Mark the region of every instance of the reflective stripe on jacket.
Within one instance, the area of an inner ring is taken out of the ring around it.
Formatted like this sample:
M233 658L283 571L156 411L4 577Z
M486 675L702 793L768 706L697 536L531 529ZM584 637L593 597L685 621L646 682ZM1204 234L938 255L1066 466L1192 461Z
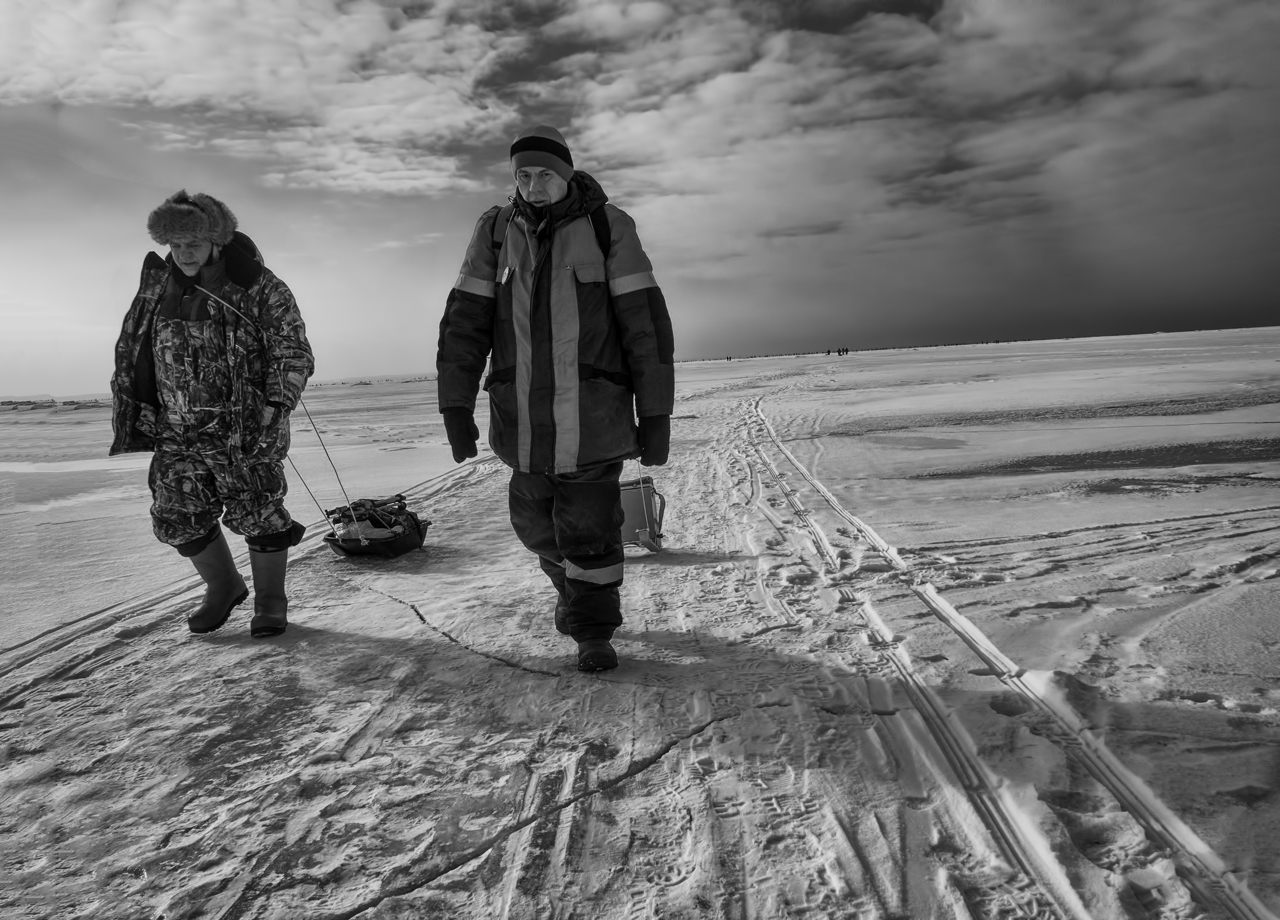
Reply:
M499 248L492 239L499 207L488 210L479 220L443 317L437 358L439 406L473 409L487 357L491 369L483 384L490 398L490 445L503 461L522 472L564 473L638 456L635 415L670 415L674 400L673 336L665 303L630 216L612 205L604 205L611 233L607 265L596 239L588 211L604 201L604 194L588 175L578 172L571 188L578 197L553 233L549 252L520 208L513 215Z

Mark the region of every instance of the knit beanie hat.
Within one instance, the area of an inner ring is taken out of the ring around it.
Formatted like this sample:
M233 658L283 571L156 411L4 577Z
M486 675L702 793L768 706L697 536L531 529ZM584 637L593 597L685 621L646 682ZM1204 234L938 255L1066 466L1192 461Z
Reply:
M237 219L225 204L206 194L188 195L185 190L180 190L152 212L148 217L147 228L150 235L157 244L169 245L176 236L206 240L220 247L230 242L238 225Z
M511 164L513 173L522 167L528 166L550 168L567 182L571 180L574 172L572 156L563 137L556 128L545 125L538 125L521 132L510 148Z

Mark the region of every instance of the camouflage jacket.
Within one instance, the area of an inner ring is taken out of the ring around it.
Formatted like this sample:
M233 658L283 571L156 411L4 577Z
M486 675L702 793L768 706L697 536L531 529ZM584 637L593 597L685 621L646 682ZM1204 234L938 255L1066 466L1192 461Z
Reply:
M228 445L231 456L254 457L258 445L273 439L261 428L266 405L274 405L289 413L295 408L315 365L299 310L289 287L262 264L256 247L246 235L239 233L224 250L226 284L207 301L211 316L221 323L231 382ZM115 369L111 382L113 398L113 438L109 454L154 450L160 415L154 365L153 334L156 313L162 303L171 273L170 261L151 251L144 260L139 288L125 317L115 349Z

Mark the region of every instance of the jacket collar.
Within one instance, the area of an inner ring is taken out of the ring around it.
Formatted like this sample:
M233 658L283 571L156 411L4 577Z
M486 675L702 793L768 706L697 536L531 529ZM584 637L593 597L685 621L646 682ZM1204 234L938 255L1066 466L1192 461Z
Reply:
M232 282L245 289L253 287L263 275L264 267L260 252L253 241L242 232L236 231L232 240L223 250L223 260L227 277Z
M549 206L540 208L529 204L516 189L514 201L517 210L530 227L541 230L546 220L549 227L557 227L586 215L607 201L608 197L596 180L586 172L576 171L569 183L568 193L564 199Z
M220 288L226 276L225 259L221 257L216 261L202 266L196 276L189 276L173 262L171 254L165 260L175 287L185 288L197 285L206 288Z
M223 249L221 258L222 270L228 280L246 290L256 284L261 277L264 270L260 252L252 240L237 230L232 240ZM144 270L169 270L172 265L171 256L161 257L152 250L144 261ZM202 281L202 286L208 286Z

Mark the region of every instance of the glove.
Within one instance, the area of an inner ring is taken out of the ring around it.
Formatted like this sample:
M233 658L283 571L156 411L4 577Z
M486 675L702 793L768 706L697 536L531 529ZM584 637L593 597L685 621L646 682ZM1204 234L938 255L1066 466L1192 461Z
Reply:
M669 455L670 437L670 415L659 415L638 418L638 435L640 450L640 463L644 466L660 466L666 463Z
M477 441L480 433L474 421L472 411L461 407L454 407L441 410L448 440L452 450L453 458L459 463L468 458L477 456Z
M264 403L261 420L261 427L263 431L268 431L272 426L277 425L282 416L288 415L288 410L283 404L271 402Z

